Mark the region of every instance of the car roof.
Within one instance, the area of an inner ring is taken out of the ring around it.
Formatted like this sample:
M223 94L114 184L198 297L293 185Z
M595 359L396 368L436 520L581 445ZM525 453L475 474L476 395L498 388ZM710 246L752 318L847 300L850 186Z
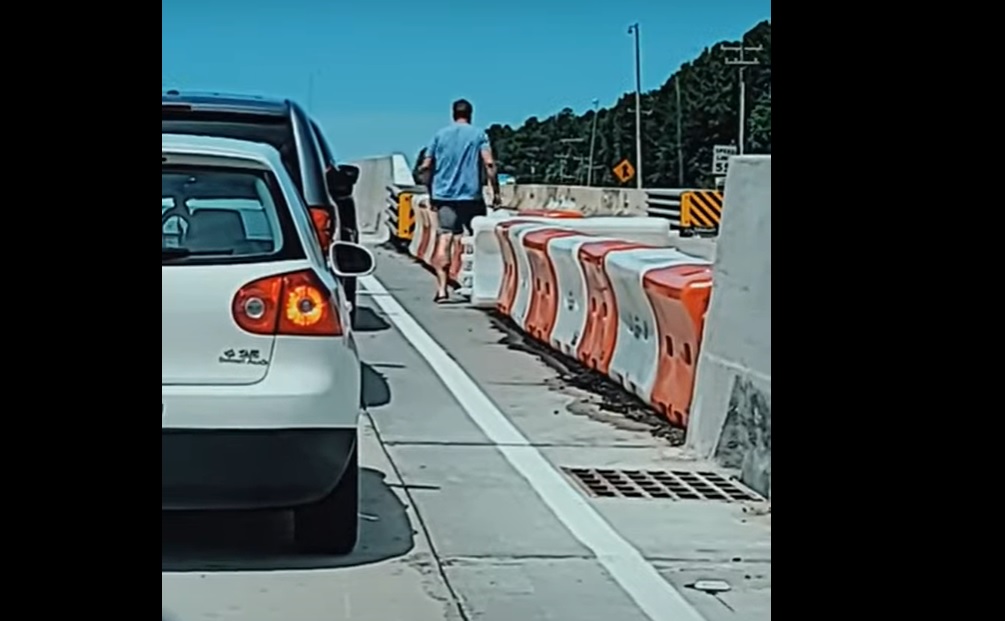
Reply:
M280 154L275 148L268 144L234 139L209 136L181 134L162 134L162 152L184 153L197 155L201 154L252 160L269 165L275 171L284 170Z
M170 90L162 93L162 106L178 105L195 107L206 110L230 111L266 114L285 115L289 113L290 103L287 99L235 94L227 94L212 92L182 92L175 90Z

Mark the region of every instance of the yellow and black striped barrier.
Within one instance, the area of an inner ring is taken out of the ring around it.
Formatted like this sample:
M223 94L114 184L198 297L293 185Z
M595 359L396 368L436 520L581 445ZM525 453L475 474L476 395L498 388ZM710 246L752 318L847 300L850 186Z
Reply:
M722 192L708 190L684 192L681 196L681 226L682 232L705 234L717 234L722 217L723 197Z
M398 197L397 238L404 240L411 240L415 231L415 214L412 202L414 195L410 192L401 192Z

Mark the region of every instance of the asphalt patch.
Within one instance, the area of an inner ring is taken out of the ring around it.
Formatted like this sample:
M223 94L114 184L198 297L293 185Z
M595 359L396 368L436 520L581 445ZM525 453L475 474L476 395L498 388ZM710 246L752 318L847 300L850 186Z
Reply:
M647 431L655 437L664 439L672 446L682 446L685 440L685 430L670 425L669 421L661 417L647 404L608 378L582 365L577 361L551 349L526 335L507 317L494 310L488 310L493 328L502 333L498 343L512 350L519 351L533 355L558 373L558 377L546 380L545 385L554 390L573 388L587 392L597 398L593 401L576 401L566 408L574 415L586 416L622 429L637 431Z

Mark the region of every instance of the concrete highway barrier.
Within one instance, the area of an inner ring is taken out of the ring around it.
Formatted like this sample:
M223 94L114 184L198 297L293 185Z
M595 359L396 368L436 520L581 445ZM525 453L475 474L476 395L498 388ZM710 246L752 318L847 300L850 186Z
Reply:
M731 159L726 181L725 200L713 273L714 282L697 369L697 383L686 445L700 457L714 458L722 464L740 469L745 483L770 498L771 487L771 156L739 156Z
M382 242L388 238L386 199L388 186L406 185L413 183L407 161L401 153L386 156L367 158L352 163L360 168L360 176L354 188L353 195L357 211L357 223L360 234L373 241Z
M554 211L576 211L588 216L646 216L646 193L642 190L632 189L524 184L502 186L502 196L504 204L516 210L525 211L543 210Z

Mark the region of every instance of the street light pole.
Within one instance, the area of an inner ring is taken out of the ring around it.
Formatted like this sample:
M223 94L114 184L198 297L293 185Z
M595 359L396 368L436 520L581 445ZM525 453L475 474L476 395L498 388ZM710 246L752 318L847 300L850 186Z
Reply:
M639 23L634 23L628 28L628 33L634 35L635 67L635 80L636 84L635 95L635 121L636 125L635 130L636 152L636 188L642 189L643 170L642 157L641 126L641 106L640 102L641 92L640 46L640 38Z
M587 187L592 187L592 179L594 159L594 155L596 132L598 119L599 103L599 99L593 99L594 113L592 124L590 144L588 163L587 180Z
M744 153L745 131L745 87L744 72L746 67L759 65L760 61L756 59L753 60L744 58L744 52L758 52L763 51L763 46L747 46L743 45L742 40L740 45L735 47L727 46L720 46L721 50L727 52L739 52L739 58L734 60L726 59L726 65L738 66L739 82L739 135L738 154L742 155Z
M677 145L678 167L678 184L682 189L684 186L684 170L682 140L682 118L680 82L681 76L681 71L674 78L676 97L676 123Z

